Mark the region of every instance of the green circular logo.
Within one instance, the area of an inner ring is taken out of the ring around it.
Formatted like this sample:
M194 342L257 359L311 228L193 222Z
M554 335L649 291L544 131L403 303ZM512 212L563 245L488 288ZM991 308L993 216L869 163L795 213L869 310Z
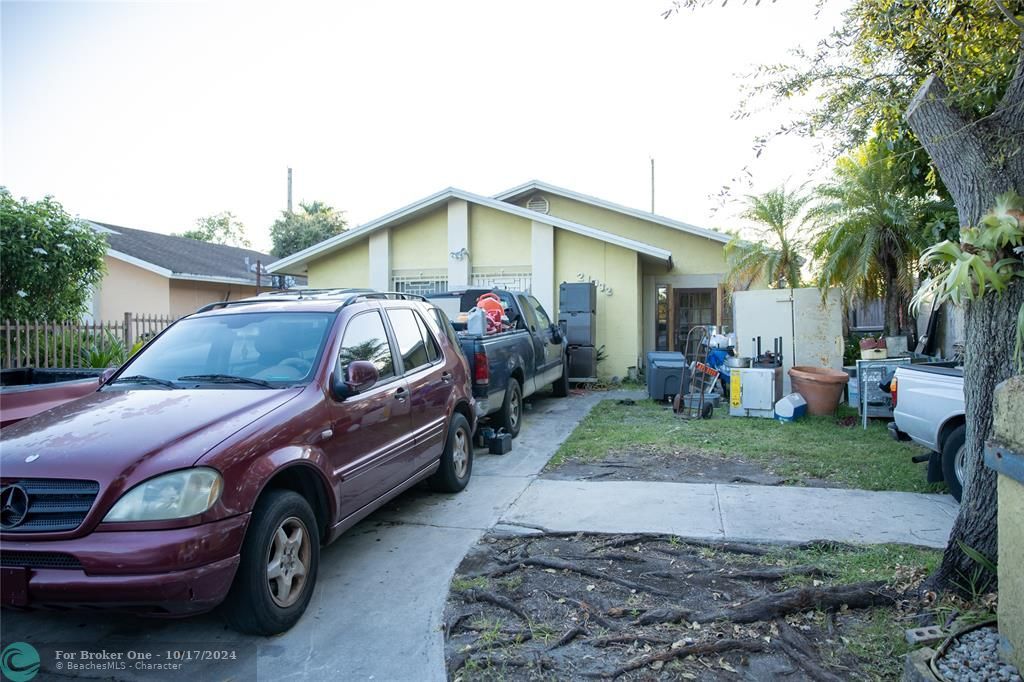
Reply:
M38 651L30 644L23 642L16 642L5 647L0 655L0 670L6 678L12 682L27 682L36 676L40 667L40 657Z

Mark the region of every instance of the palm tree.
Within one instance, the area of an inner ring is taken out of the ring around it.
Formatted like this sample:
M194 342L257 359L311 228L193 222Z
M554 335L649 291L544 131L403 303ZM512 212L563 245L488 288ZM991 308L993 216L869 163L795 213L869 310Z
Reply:
M810 197L799 190L788 190L783 186L758 195L746 196L747 207L740 216L758 224L759 239L750 241L735 235L725 248L725 254L730 266L727 278L734 289L747 289L757 280L763 280L771 287L799 287L801 279L801 268L805 260L800 253L806 247L797 235L802 223L801 214Z
M850 155L837 160L833 181L816 189L817 203L808 211L808 218L820 231L812 242L811 250L820 267L816 282L820 288L841 287L849 300L884 300L885 332L891 335L910 333L913 324L908 307L917 283L918 263L922 250L934 241L932 225L941 225L942 215L952 210L950 205L922 192L922 184L900 173L897 157L879 141L871 140Z

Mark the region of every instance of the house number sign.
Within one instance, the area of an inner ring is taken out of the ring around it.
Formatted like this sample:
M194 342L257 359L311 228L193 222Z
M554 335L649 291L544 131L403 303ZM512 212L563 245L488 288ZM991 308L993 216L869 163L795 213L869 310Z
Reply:
M578 280L583 281L588 281L594 284L599 292L603 293L608 296L613 296L613 288L609 286L597 279L588 277L586 273L582 272L578 272L577 275Z

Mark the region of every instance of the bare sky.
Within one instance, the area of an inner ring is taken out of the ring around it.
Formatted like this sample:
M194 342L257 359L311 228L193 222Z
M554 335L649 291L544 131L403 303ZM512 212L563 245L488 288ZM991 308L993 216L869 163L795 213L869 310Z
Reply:
M813 0L791 0L744 7L739 1L662 20L668 0L389 2L71 2L2 2L2 183L18 196L54 195L80 217L163 232L184 231L199 217L228 209L240 217L256 247L269 249L268 228L286 202L286 167L293 166L295 201L319 199L345 210L352 225L361 223L450 185L487 195L535 178L643 209L650 208L649 156L656 157L656 212L708 227L737 227L735 205L714 214L714 193L752 159L751 140L781 119L774 112L735 122L741 74L757 63L777 61L795 44L812 44L831 27L846 1L836 0L815 20ZM764 191L784 180L800 183L821 160L807 141L781 140L751 166L754 190Z

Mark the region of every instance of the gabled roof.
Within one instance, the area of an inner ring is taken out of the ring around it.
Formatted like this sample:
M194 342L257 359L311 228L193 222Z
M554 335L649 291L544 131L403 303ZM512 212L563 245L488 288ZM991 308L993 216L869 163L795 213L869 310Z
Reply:
M293 272L297 268L322 255L348 244L359 240L380 229L400 224L432 210L452 199L459 199L531 220L622 247L671 263L673 253L662 248L550 215L544 214L501 201L455 188L449 187L413 203L270 264L266 269L270 272Z
M257 261L261 261L264 266L274 260L273 256L255 250L205 242L188 238L168 235L92 221L88 222L107 238L109 256L172 279L256 285L255 268Z
M501 201L512 202L530 195L536 192L543 192L564 197L674 229L723 243L730 241L731 237L719 232L668 218L654 213L628 207L537 180L533 180L497 194L493 198Z

